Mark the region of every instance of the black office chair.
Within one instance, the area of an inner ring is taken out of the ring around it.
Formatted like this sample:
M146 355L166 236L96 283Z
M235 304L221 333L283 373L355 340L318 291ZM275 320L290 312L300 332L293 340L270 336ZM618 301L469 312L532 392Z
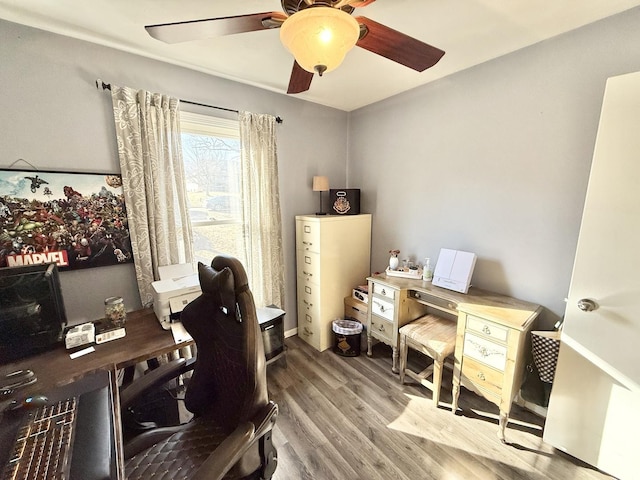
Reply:
M152 385L160 385L194 367L185 394L185 407L194 414L193 420L183 425L150 429L134 437L125 444L124 452L127 478L131 480L146 479L270 479L276 467L277 458L271 437L277 414L277 405L268 399L264 348L252 294L248 287L246 273L241 263L235 258L223 255L215 257L210 267L199 262L198 268L202 295L186 306L181 315L182 323L196 343L197 352L196 361L180 359L161 366L135 381L121 392L121 404L123 411L135 404Z

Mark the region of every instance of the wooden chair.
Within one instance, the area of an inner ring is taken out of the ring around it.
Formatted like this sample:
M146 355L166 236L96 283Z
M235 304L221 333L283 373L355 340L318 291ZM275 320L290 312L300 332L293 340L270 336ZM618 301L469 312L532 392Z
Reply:
M438 407L439 403L443 367L445 359L454 352L457 326L456 322L429 314L401 327L399 331L400 337L400 383L404 383L405 374L409 376L431 390L434 404ZM413 371L407 367L407 359L409 347L433 359L433 363L419 373ZM432 376L432 381L427 380Z

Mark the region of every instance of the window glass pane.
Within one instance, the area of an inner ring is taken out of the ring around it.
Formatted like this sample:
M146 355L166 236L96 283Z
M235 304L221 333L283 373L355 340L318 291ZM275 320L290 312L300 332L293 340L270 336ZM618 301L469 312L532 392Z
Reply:
M240 190L240 144L237 121L229 121L208 116L181 113L182 145L188 196L189 212L193 228L195 260L208 264L219 252L235 256L244 262L243 232Z

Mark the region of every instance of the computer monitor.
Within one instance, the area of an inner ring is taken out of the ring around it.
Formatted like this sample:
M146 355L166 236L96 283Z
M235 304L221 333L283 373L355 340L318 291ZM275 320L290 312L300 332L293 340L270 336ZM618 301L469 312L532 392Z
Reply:
M67 322L59 278L57 264L49 263L0 268L0 363L5 363L47 350L62 342L64 328Z

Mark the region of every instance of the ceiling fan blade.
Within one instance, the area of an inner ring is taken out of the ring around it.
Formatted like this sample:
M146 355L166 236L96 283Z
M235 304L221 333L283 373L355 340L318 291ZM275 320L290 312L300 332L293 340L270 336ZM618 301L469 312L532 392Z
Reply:
M204 39L219 36L255 31L272 28L278 28L287 17L281 12L265 12L260 13L236 16L197 20L152 25L144 26L149 35L158 40L171 44Z
M341 0L336 4L332 5L334 9L335 8L342 8L342 7L347 5L351 6L355 8L359 8L364 7L374 2L376 0Z
M295 61L293 67L287 92L289 94L294 94L301 93L308 90L310 87L312 79L314 74L305 70Z
M435 65L445 53L441 50L365 17L355 17L359 24L366 27L366 34L357 41L358 46L415 70L421 72Z

